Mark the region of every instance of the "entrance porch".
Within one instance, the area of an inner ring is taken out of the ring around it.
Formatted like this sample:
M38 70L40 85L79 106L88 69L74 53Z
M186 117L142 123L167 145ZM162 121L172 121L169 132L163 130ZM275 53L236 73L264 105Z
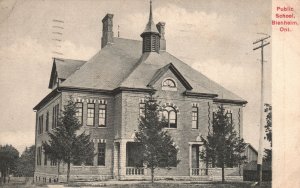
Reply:
M114 169L113 171L115 180L116 179L122 180L125 179L142 179L147 173L143 165L143 161L142 161L140 156L141 154L139 151L140 144L136 142L135 143L133 139L124 139L120 140L116 140L114 144L114 161L113 159L114 165Z
M189 142L189 162L190 176L204 176L208 175L208 172L205 161L200 158L200 153L203 148L203 143L201 142Z
M115 140L114 145L113 156L113 177L118 180L137 179L146 179L150 178L150 171L148 172L149 169L146 169L141 159L139 149L140 145L132 139L121 139L119 140ZM189 157L187 166L177 167L171 171L165 170L166 173L158 173L156 177L161 179L165 178L180 179L186 179L184 180L193 179L202 179L208 178L208 172L205 161L200 159L200 152L203 146L202 142L196 141L198 142L189 142L187 146L189 153ZM182 167L186 169L188 173L184 174L178 169ZM159 171L164 172L164 168Z

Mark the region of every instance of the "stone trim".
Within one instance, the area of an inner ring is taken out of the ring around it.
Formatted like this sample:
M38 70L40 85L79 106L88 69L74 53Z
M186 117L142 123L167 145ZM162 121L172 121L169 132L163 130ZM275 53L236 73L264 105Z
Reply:
M240 131L241 125L241 118L240 120L241 116L241 113L240 115L241 109L242 108L239 108L238 113L238 121L239 133L239 137L241 137L241 129Z
M211 109L210 102L208 102L208 134L211 134Z
M79 98L75 98L74 101L77 102L81 102L84 103L82 102L92 103L107 104L107 101L102 99L98 99L88 98L83 98L77 97Z
M198 145L203 145L204 143L200 141L191 141L193 142L188 142L189 145L195 145L193 144Z
M95 138L91 140L95 143L106 143L106 139L97 139Z
M145 103L146 101L146 99L144 98L140 98L139 101L139 103Z
M160 108L159 110L163 110L161 109L168 107L173 107L178 115L179 114L180 114L179 108L173 103L167 102L169 103L164 103Z

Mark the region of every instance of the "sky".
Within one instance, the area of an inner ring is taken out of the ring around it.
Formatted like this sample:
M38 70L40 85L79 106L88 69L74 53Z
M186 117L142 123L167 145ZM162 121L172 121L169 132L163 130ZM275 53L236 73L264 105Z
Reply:
M119 29L120 37L141 40L140 36L147 22L149 14L149 0L0 0L0 7L0 110L0 144L11 144L21 152L28 146L34 144L35 116L33 108L40 100L50 92L48 88L53 57L87 60L101 49L102 19L108 12L114 14L114 32L116 37ZM167 51L216 82L248 101L248 103L244 109L244 139L258 149L258 143L260 112L260 71L261 67L259 50L253 51L253 42L264 37L263 33L271 35L271 1L261 0L216 0L212 1L204 0L153 0L153 18L155 23L162 21L166 22L165 36L167 43ZM265 50L265 78L265 92L264 103L271 103L271 44ZM59 26L64 28L59 35L52 33L60 30L52 26ZM64 23L52 21L61 19ZM58 56L54 51L64 54ZM52 40L61 38L61 42Z

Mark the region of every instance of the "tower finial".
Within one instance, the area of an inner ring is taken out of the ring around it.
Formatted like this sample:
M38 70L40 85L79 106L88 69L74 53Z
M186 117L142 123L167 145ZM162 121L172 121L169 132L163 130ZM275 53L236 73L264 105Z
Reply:
M143 39L143 53L146 52L155 52L159 53L160 38L160 34L155 24L154 23L152 15L152 0L150 0L150 10L149 19L144 31L141 35L141 36Z
M150 0L150 10L149 21L152 21L153 20L152 15L152 0Z

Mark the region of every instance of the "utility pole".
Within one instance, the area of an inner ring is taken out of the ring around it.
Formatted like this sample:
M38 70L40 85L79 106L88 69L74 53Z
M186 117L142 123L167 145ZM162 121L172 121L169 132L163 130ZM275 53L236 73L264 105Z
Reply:
M269 38L271 37L269 36L266 37L261 39L260 39L252 43L255 44L260 43L260 46L254 48L253 50L261 49L261 108L260 121L259 146L257 164L257 174L258 184L261 185L262 179L262 169L263 151L264 124L263 126L264 119L264 102L263 104L264 96L264 64L263 66L264 60L264 53L263 48L271 43L269 42L264 41Z

